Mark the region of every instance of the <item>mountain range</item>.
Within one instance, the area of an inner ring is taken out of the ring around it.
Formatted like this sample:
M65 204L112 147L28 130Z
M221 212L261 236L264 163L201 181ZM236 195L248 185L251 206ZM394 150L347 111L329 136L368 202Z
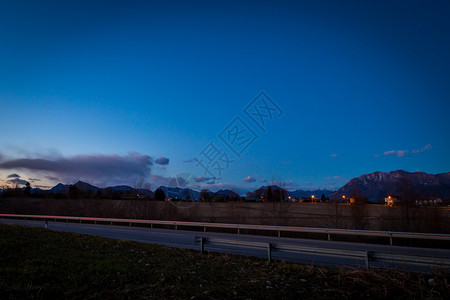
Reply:
M309 197L314 194L318 199L323 194L333 200L341 201L343 196L350 197L356 195L367 197L370 202L382 201L387 195L397 196L405 198L440 198L444 200L450 200L450 172L438 174L429 174L422 172L409 172L401 170L387 172L376 172L362 175L352 179L342 187L336 191L332 191L324 189L312 190L303 190L287 191L275 185L270 186L272 191L279 196L285 197L290 196L294 198L303 197ZM104 188L100 188L78 180L73 186L82 191L91 191L96 194L99 189L102 193L135 193L144 194L149 197L153 197L153 191L146 189L136 189L130 186L125 185L121 185ZM186 194L191 200L199 200L201 192L190 188L170 187L160 186L159 188L163 190L168 198L186 198ZM214 192L209 192L208 197L229 198L234 198L240 196L232 190L227 189ZM55 194L68 194L71 185L59 183L49 190ZM247 196L258 198L266 192L269 186L262 186L251 193ZM38 188L32 188L32 193L37 194L41 194L49 192Z
M367 199L373 202L382 200L389 195L412 199L415 198L435 198L450 199L450 172L433 175L422 172L415 172L411 173L403 170L397 170L390 172L376 172L369 174L362 175L352 179L346 184L335 192L330 195L330 199L342 199L342 195L348 197L354 195L358 195L369 198Z

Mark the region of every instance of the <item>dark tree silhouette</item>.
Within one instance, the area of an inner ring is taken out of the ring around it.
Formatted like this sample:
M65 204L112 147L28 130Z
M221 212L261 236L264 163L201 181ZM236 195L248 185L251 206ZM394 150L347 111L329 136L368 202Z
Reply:
M29 182L26 182L26 186L24 190L24 194L26 197L30 197L31 193L31 187Z
M155 192L154 195L154 200L159 201L164 201L166 197L165 193L164 192L162 189L158 188Z
M206 202L210 201L210 196L209 198L210 191L207 189L202 189L200 193L200 199L202 202Z

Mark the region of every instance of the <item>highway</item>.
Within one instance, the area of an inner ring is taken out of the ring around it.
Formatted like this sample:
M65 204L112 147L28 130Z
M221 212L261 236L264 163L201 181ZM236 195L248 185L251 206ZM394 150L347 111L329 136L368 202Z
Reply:
M195 236L214 238L266 243L273 243L287 245L313 247L318 249L327 248L379 252L406 255L412 255L436 257L450 259L450 250L406 247L357 243L302 239L285 238L262 236L230 234L206 232L135 227L78 223L48 222L48 229L59 231L69 232L100 236L109 238L134 241L143 243L156 244L180 248L200 250L200 245L195 243ZM277 260L331 267L365 267L365 259L325 256L318 254L310 254L282 251L273 251L272 260ZM267 259L267 250L233 245L211 245L205 244L205 251L217 252L240 255L253 256ZM396 268L402 270L425 272L433 271L430 267L395 263L381 263L373 262L370 267L383 268ZM45 228L45 223L41 221L6 219L0 219L1 223L40 227Z

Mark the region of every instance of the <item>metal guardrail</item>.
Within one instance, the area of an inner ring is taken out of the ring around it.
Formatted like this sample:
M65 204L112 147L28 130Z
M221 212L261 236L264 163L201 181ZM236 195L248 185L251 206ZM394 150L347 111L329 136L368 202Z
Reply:
M424 266L448 270L450 267L450 259L441 257L418 256L412 255L398 254L358 250L352 250L331 248L313 247L295 245L291 245L275 243L268 243L217 238L203 237L195 237L195 242L200 245L200 250L203 254L205 250L205 245L224 245L242 247L247 247L259 249L266 249L268 262L272 262L272 251L292 252L302 254L318 255L324 257L333 258L338 257L364 260L366 268L370 268L374 263L387 264L396 264L407 265Z
M208 228L225 228L237 230L238 235L243 230L249 230L270 231L277 232L280 238L282 232L290 232L307 233L326 234L329 241L333 235L368 236L389 238L390 245L393 245L393 238L402 238L428 240L450 241L450 234L421 233L405 232L379 231L362 230L340 229L324 228L302 227L281 226L259 225L238 224L216 223L196 222L174 221L151 220L133 219L103 218L82 217L62 216L38 215L0 214L0 218L30 219L47 221L54 220L52 221L79 222L88 222L110 224L128 224L130 227L133 224L145 224L150 226L159 225L174 226L174 229L178 229L179 226L200 227L205 233Z

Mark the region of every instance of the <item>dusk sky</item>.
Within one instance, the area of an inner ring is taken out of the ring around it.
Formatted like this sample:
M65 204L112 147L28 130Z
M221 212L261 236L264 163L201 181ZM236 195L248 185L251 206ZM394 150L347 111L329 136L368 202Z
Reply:
M150 183L153 189L167 183L168 177L192 175L190 185L196 188L232 188L241 192L273 182L288 189L339 188L352 178L368 173L401 169L411 172L420 171L436 174L450 171L450 1L118 1L0 1L0 124L2 131L0 142L0 185L28 182L34 187L50 187L60 182L69 184L81 180L100 186L132 184L140 180Z

